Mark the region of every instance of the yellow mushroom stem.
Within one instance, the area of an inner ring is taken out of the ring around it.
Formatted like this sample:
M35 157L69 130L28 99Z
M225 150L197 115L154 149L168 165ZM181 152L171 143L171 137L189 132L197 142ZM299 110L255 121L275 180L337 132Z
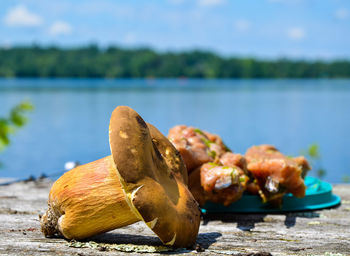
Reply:
M113 159L111 155L93 162L79 166L66 173L55 182L52 187L50 192L48 204L48 209L40 220L42 232L47 236L52 236L56 234L62 235L68 239L82 239L118 228L132 224L141 220L130 208L119 180Z

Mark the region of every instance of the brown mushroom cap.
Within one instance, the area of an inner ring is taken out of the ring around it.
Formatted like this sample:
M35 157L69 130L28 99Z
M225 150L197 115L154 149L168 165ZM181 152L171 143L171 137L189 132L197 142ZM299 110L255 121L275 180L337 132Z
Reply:
M189 247L195 243L198 232L200 220L200 213L198 205L187 187L187 173L181 158L178 152L167 139L152 125L147 126L143 119L131 108L124 106L119 106L113 111L110 122L109 132L109 136L112 155L123 187L130 206L134 213L138 216L154 231L164 244L176 247Z
M186 167L180 153L174 146L156 127L149 123L147 123L148 128L150 132L151 138L152 136L152 141L156 146L159 151L164 158L170 168L170 170L178 177L176 178L182 179L185 184L188 185L188 175Z

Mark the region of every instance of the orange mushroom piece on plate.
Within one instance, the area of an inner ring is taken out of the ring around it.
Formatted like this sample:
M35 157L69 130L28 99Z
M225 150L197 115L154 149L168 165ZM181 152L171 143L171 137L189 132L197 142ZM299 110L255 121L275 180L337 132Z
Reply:
M281 205L283 195L286 193L291 193L297 197L304 197L306 188L304 182L304 178L307 172L311 168L307 161L304 157L298 157L294 158L285 156L272 145L261 145L257 146L254 146L248 149L245 155L247 162L247 169L255 178L254 184L250 187L256 187L254 190L258 192L264 202L270 202L277 205Z

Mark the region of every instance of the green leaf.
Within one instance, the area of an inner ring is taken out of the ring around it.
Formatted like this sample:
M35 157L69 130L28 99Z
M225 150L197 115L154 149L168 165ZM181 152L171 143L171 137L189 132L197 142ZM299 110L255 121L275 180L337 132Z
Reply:
M346 183L350 183L350 176L348 175L344 175L342 178L342 182Z
M8 123L7 123L3 122L5 123L0 123L0 135L8 135L14 133L15 130L13 126L12 126Z
M16 109L15 109L11 111L10 115L10 119L13 124L18 127L23 127L27 120L23 115L21 112Z
M9 135L15 133L16 129L25 125L27 121L27 119L25 115L25 112L32 111L34 108L32 104L28 101L24 101L22 102L11 109L10 113L8 118L0 118L0 151L4 150L10 143L10 139Z
M321 179L325 176L327 172L326 171L325 169L321 168L317 170L317 176Z
M8 120L1 119L0 122L0 150L4 149L8 144L9 146L9 134L13 132L13 130L7 121Z
M310 145L308 149L308 155L313 158L317 159L320 158L319 147L319 145L315 143L315 144Z
M216 158L216 152L214 151L209 150L208 153L208 155L214 159Z
M31 102L27 101L24 101L22 102L17 106L20 111L33 111L34 109L34 107Z
M246 176L240 176L239 178L239 182L242 183L244 183L246 180Z
M207 136L203 133L204 132L199 129L200 128L195 128L194 131L195 132L201 135L206 137Z
M25 112L31 111L33 110L33 106L30 102L26 101L24 101L13 108L10 113L10 117L9 119L15 126L22 127L27 121L26 117L24 115Z
M232 152L232 151L229 147L225 146L227 145L223 143L224 148L226 151L227 152Z
M8 132L9 122L5 119L1 118L0 121L0 133L6 133Z
M0 134L0 151L2 151L9 145L10 141L7 135L5 134Z

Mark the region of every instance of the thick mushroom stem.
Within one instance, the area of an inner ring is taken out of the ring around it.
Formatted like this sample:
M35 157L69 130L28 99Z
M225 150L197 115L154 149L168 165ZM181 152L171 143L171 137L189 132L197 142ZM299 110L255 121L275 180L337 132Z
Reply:
M126 200L125 194L120 183L115 165L111 155L101 159L78 167L66 173L53 184L50 192L47 212L41 217L41 228L45 236L62 235L68 239L82 239L134 223L140 220L131 210Z

